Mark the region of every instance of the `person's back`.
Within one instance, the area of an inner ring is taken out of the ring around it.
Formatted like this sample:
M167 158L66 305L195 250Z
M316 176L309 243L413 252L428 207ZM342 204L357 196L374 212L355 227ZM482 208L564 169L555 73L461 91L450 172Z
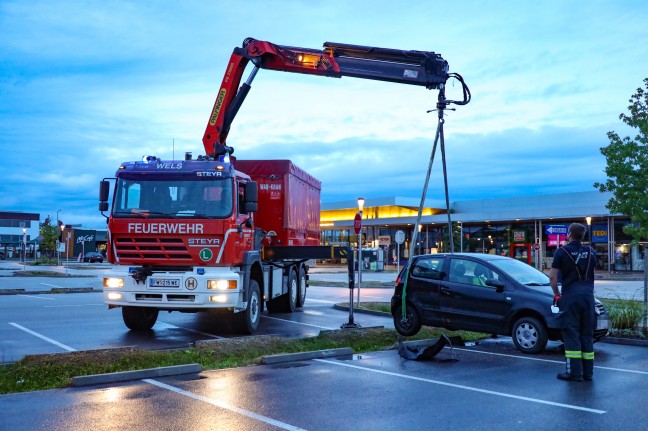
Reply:
M584 225L574 223L569 226L568 235L570 242L556 251L550 273L551 286L554 292L556 302L560 307L560 313L559 317L562 321L562 331L566 361L566 373L557 374L558 379L576 381L591 380L593 375L593 361L594 357L593 344L594 306L594 270L596 263L596 254L590 246L585 246L581 243L586 231ZM562 280L562 292L558 291L558 279Z

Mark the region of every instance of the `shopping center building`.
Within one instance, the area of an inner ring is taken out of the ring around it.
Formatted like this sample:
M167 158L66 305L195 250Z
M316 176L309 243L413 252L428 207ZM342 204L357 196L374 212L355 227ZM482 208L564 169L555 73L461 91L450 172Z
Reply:
M451 202L450 214L455 242L455 251L488 253L511 256L538 267L549 268L555 251L566 238L567 228L571 222L579 222L590 227L584 242L592 245L596 250L598 257L597 269L604 271L643 271L644 244L630 245L632 238L623 233L623 227L631 222L629 217L610 213L606 206L611 194L594 191L573 193L459 201ZM395 264L397 259L406 260L408 256L419 207L420 199L397 197L364 199L362 231L363 247L383 248L386 264ZM322 243L328 245L357 244L358 237L354 232L353 221L358 209L357 200L322 203L321 219ZM426 202L422 214L418 239L414 249L416 254L451 250L448 243L448 217L445 202ZM402 244L396 244L397 231L403 231L405 239Z

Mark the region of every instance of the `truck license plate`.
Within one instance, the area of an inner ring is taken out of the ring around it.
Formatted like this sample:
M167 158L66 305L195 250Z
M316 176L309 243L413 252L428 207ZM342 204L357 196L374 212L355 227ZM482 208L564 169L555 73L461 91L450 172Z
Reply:
M171 287L175 288L179 287L180 283L179 279L157 278L149 278L149 287Z

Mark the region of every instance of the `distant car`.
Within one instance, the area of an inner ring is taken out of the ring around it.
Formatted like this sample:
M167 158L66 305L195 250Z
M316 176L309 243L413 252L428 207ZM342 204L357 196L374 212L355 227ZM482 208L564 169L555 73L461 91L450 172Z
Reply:
M85 262L95 263L96 262L101 263L105 260L102 254L97 252L87 252L82 260Z
M553 306L553 295L548 276L542 272L518 260L502 256L474 253L456 253L452 254L432 254L413 257L400 273L397 279L391 305L395 328L401 335L410 336L416 334L423 325L445 328L451 330L464 330L511 336L517 349L525 353L538 353L544 350L549 340L561 340L561 333L558 319L559 309ZM609 326L608 314L603 304L596 299L594 338L596 342L607 335ZM402 318L402 302L405 273L408 277L405 292L406 304L405 319Z

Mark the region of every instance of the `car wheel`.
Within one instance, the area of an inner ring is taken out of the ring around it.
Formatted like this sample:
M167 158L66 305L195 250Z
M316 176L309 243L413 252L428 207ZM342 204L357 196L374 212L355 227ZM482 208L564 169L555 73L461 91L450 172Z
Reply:
M136 307L124 306L122 309L122 315L124 323L129 329L142 331L151 329L156 322L159 310L158 309L143 307Z
M512 329L512 336L515 347L523 353L534 354L538 353L544 350L548 341L548 333L544 324L534 317L523 317L516 321Z
M421 327L420 319L416 310L411 304L407 304L406 309L406 315L404 320L402 317L402 307L398 306L394 309L393 314L394 325L398 333L404 336L410 336L414 335L420 331Z

